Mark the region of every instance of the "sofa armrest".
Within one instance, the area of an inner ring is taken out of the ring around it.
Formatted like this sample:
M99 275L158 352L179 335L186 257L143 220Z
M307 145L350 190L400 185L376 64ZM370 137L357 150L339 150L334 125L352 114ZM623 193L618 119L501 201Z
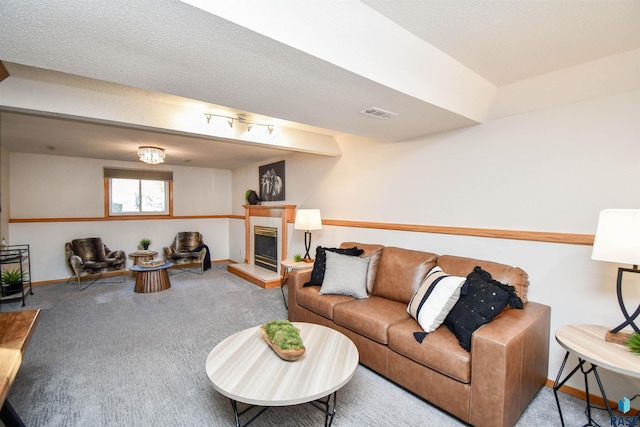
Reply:
M296 310L300 308L297 303L297 290L302 288L304 284L310 281L312 269L297 270L291 271L288 276L287 282L288 288L288 302L289 318L290 320L293 313L295 319Z
M513 425L547 379L548 369L550 325L550 307L539 303L528 302L522 310L512 309L508 310L489 323L478 329L472 336L471 404L469 423L476 426L509 426Z

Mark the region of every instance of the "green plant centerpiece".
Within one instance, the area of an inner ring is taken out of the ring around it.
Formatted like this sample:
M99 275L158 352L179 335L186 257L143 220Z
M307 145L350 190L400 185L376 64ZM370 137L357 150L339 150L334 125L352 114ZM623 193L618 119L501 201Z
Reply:
M2 289L2 296L12 295L18 292L22 291L23 283L25 279L24 273L20 269L8 270L9 269L1 271L3 272L0 275L0 281Z
M632 333L629 337L625 343L625 344L634 354L639 355L640 355L640 334L636 333Z
M293 258L295 262L300 262L302 259L302 255L300 253L296 253Z
M144 238L140 240L140 244L144 250L148 250L149 247L151 243L152 243L150 239L146 238Z
M277 321L271 321L262 326L261 329L264 338L277 355L283 359L288 361L292 361L296 360L303 355L306 350L297 327L287 320L281 320Z

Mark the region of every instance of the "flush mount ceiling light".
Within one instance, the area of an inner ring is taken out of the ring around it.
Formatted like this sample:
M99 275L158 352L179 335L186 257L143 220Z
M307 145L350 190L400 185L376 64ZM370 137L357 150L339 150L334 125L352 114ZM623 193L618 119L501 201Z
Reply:
M250 122L246 120L246 116L244 114L240 114L234 117L227 116L210 113L204 113L206 119L208 124L220 127L220 123L226 123L228 129L233 128L235 122L243 124L247 126L247 132L259 136L268 136L275 137L275 129L274 125L261 123Z
M162 148L151 146L139 146L138 149L138 156L140 161L150 164L156 164L163 163L165 159L165 150Z

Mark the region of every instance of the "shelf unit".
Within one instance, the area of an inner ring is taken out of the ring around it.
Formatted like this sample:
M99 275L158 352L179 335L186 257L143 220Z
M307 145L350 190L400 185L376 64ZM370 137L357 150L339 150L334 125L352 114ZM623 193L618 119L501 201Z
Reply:
M21 289L17 290L8 290L3 284L0 294L0 302L11 301L18 299L22 299L22 306L25 307L25 296L29 293L33 296L31 279L30 258L30 248L28 244L11 245L0 247L0 267L2 271L10 269L19 269L22 274L23 280Z

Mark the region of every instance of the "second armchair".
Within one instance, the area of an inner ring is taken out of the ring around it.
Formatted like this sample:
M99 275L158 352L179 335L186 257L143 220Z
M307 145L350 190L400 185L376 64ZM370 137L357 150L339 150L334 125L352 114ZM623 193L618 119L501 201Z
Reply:
M163 248L163 254L165 261L170 261L179 266L199 265L201 274L211 267L210 254L208 248L203 241L202 234L198 232L178 232L171 245Z

